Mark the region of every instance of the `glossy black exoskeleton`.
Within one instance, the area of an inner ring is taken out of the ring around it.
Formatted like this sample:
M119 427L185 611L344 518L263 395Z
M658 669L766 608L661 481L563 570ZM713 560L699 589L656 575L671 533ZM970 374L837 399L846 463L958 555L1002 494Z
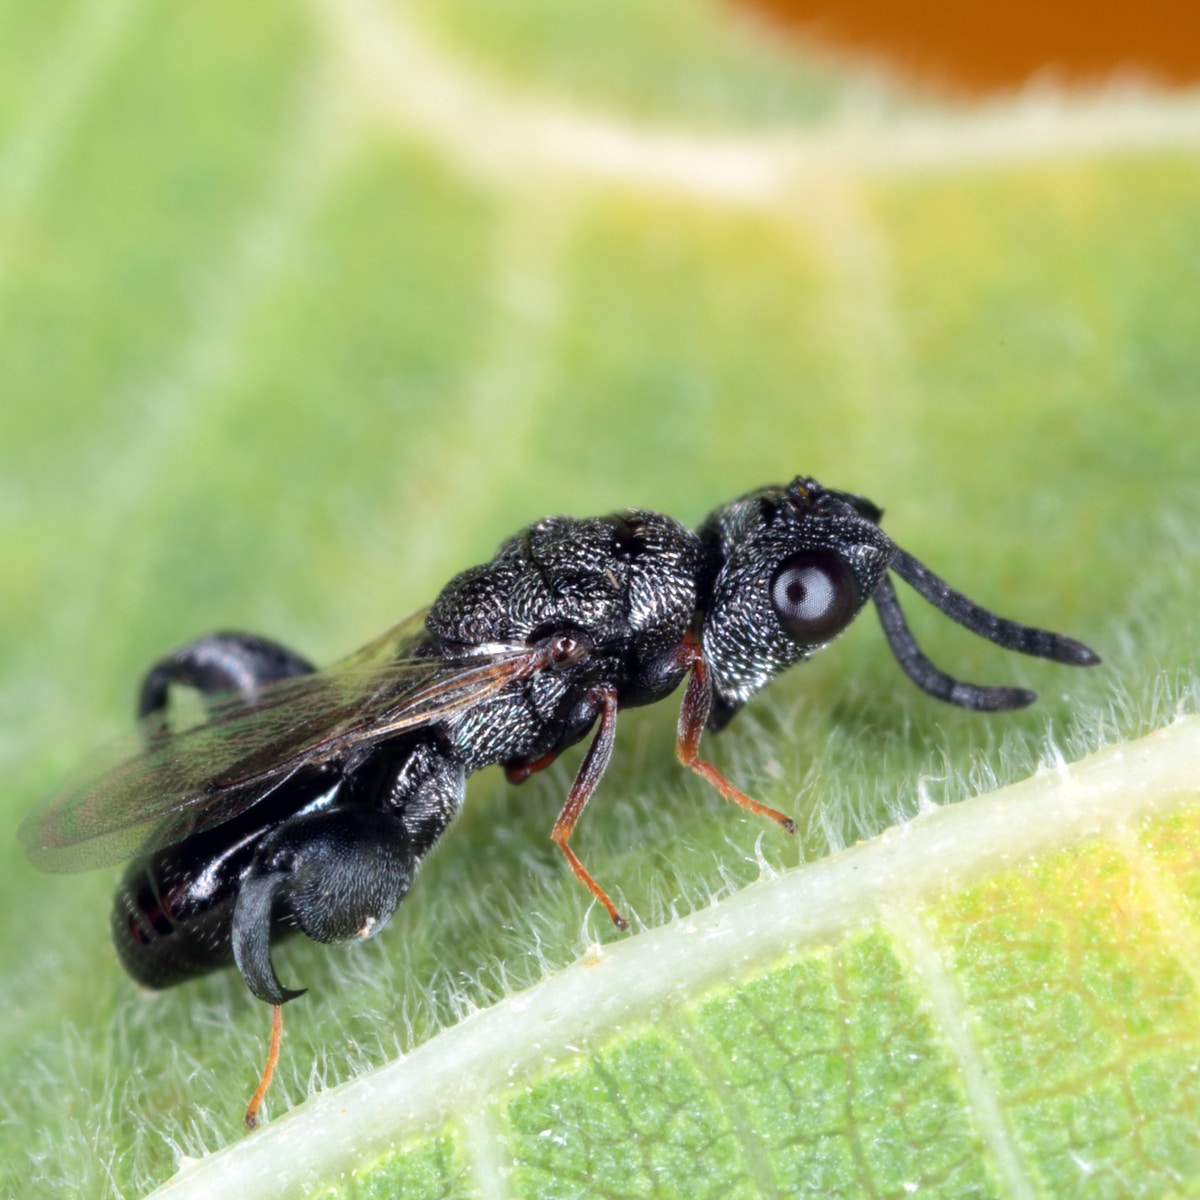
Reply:
M117 893L112 928L120 960L135 980L161 988L234 962L255 997L277 1006L300 994L279 984L270 958L272 940L297 929L322 943L366 937L381 929L407 892L420 863L462 806L467 775L496 762L518 783L596 729L551 835L578 876L619 926L625 922L567 844L575 823L610 760L618 709L662 700L690 674L679 719L677 754L726 797L791 829L791 819L744 796L697 753L702 729L720 730L771 678L833 640L872 599L892 651L909 677L930 695L968 709L1001 710L1029 705L1036 696L1021 688L968 685L941 672L922 655L905 622L888 572L893 572L954 621L1007 649L1075 665L1094 664L1098 656L1077 641L1003 620L950 588L881 532L879 507L802 477L787 487L764 487L715 510L696 533L654 511L629 510L596 519L546 518L506 540L492 560L454 577L428 611L324 672L268 640L228 632L203 638L155 664L140 689L141 752L91 773L24 823L21 836L37 866L73 871L133 857ZM166 700L175 684L197 689L207 704L206 721L173 731Z

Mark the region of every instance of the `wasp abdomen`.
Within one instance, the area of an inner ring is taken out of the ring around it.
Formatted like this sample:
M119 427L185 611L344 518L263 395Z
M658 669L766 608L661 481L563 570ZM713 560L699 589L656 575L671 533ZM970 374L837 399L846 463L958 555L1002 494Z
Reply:
M203 911L175 912L163 897L153 873L153 860L132 864L122 879L115 894L111 920L113 941L122 966L136 981L149 988L161 989L228 965L232 962L229 929L236 892L232 891L219 902Z
M263 837L272 829L254 812L129 864L115 893L111 921L113 938L121 964L135 980L147 987L161 989L229 965L233 962L231 931L234 910L242 880ZM280 935L295 926L282 925Z

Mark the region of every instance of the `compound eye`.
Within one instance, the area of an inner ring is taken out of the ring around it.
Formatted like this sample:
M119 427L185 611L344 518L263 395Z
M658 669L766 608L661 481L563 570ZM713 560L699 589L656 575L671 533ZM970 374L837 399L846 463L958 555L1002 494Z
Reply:
M853 572L845 561L829 551L813 550L797 554L783 563L772 580L770 594L772 604L786 632L800 644L815 645L832 639L848 625L861 607L861 597Z

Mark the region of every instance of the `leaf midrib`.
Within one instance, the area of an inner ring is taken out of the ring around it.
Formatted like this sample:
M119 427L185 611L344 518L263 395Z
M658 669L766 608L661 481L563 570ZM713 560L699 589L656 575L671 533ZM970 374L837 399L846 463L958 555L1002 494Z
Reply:
M911 947L910 917L922 906L995 870L1097 837L1118 836L1130 824L1171 807L1193 793L1194 764L1200 756L1200 717L1190 717L1138 740L1116 745L1069 766L1059 759L1027 780L960 804L931 811L852 849L758 882L703 911L612 945L593 947L574 965L447 1030L404 1058L309 1099L259 1133L186 1168L156 1193L181 1199L232 1189L249 1200L307 1186L388 1150L400 1132L428 1131L479 1112L487 1101L545 1068L547 1059L579 1049L638 1022L666 1004L686 1002L712 987L872 923L881 923ZM1017 1195L1025 1189L1018 1160L998 1124L999 1102L983 1072L969 1069L973 1046L952 1046L968 1077L967 1100ZM935 994L930 1005L936 1015L947 1015Z

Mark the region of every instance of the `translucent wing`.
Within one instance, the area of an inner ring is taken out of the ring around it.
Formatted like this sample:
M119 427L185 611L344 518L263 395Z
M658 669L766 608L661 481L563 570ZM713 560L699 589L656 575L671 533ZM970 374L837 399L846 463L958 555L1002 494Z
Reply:
M541 660L525 645L494 645L450 660L421 653L421 624L410 620L330 669L270 685L252 706L233 698L216 705L207 721L181 732L149 733L114 746L23 822L18 834L35 866L51 871L82 871L151 852L233 819L304 771L317 774L355 749L433 722L492 698L513 681L531 675Z

